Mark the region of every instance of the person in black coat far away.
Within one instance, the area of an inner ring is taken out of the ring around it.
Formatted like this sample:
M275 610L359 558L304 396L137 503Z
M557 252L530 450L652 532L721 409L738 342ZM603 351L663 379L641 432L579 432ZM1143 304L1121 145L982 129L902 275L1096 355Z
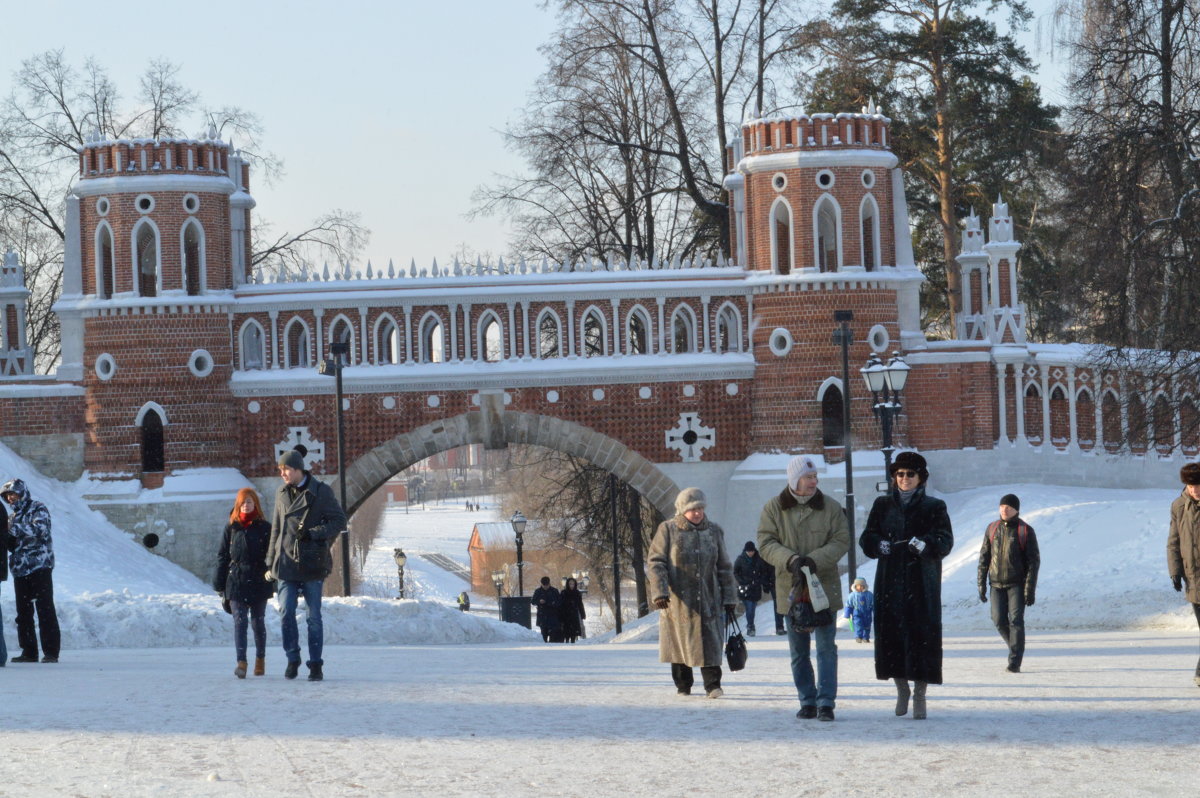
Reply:
M235 676L240 679L246 677L248 667L247 656L248 625L253 627L256 656L253 673L257 676L264 676L266 644L265 612L267 602L274 593L274 584L266 579L262 564L265 560L270 536L270 524L264 519L259 498L252 488L243 488L237 494L229 521L222 536L212 586L224 600L233 617L236 658Z
M568 577L560 594L560 621L564 642L573 643L583 634L583 621L586 617L582 594L578 589L576 579Z
M890 468L892 484L889 494L876 498L859 541L865 556L878 560L875 579L875 666L878 680L894 679L898 693L896 715L906 715L911 692L914 719L926 718L926 684L942 684L941 561L953 548L953 534L945 503L924 493L929 474L924 457L914 452L901 452Z
M561 632L559 612L560 608L560 594L558 590L552 587L549 576L543 576L540 581L540 587L535 590L532 597L532 603L536 611L536 624L541 632L545 642L561 641Z

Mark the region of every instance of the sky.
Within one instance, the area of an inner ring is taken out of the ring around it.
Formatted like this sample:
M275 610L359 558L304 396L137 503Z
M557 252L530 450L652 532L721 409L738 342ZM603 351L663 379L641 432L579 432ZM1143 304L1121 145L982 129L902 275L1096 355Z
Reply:
M285 175L271 186L258 174L251 177L257 219L270 221L274 235L301 229L318 215L335 208L357 211L373 235L362 256L376 265L443 262L459 252L496 256L506 253L509 231L502 218L468 219L473 191L499 173L519 173L525 165L506 150L500 131L516 120L546 62L539 51L554 29L554 15L538 0L458 0L448 3L419 0L344 0L338 3L309 0L212 0L203 4L158 3L151 12L73 0L42 0L5 8L5 44L0 50L0 96L8 96L20 62L46 50L63 49L68 60L79 67L91 56L106 67L126 98L134 98L139 76L151 59L165 58L181 66L180 80L212 107L235 105L255 112L264 126L264 147L284 159ZM1035 0L1035 13L1046 14L1051 0ZM1051 65L1048 82L1056 84L1057 70Z

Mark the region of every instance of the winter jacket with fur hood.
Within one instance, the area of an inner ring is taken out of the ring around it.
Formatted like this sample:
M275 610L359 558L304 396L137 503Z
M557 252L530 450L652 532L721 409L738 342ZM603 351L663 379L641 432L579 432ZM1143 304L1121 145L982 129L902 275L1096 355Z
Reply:
M660 524L652 540L647 560L650 599L670 598L667 608L660 611L659 624L660 661L695 666L721 666L724 644L724 605L734 605L737 600L730 560L726 550L724 533L718 525L706 519L697 526L693 526L681 514Z
M51 518L48 510L43 503L32 499L25 483L20 478L5 484L5 491L15 492L18 498L11 507L9 527L11 555L10 562L13 577L23 577L43 569L53 569L55 562L51 537Z
M835 611L843 603L837 564L849 551L850 535L845 514L841 505L818 490L805 503L801 503L787 487L780 494L767 502L761 513L757 531L757 544L761 557L775 569L776 611L785 616L789 610L793 579L787 565L793 555L811 558L816 566L816 574Z
M1186 491L1172 503L1170 515L1170 527L1167 548L1169 575L1172 578L1179 576L1186 580L1186 599L1193 604L1200 604L1200 503L1193 500L1188 496Z

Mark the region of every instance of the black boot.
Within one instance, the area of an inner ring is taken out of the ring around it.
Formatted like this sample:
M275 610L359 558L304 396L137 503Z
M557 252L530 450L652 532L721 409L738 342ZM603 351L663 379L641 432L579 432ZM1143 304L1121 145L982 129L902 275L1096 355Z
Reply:
M300 663L297 661L289 661L286 667L284 675L286 679L295 679L297 676Z
M309 670L308 681L319 681L323 680L322 664L308 664Z

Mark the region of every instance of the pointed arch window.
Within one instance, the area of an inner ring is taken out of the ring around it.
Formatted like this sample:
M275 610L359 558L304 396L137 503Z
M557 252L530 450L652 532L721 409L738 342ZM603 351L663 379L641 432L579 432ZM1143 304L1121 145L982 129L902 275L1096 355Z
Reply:
M626 354L650 354L649 331L650 327L647 315L642 308L636 307L630 313L627 320L626 339Z
M1160 454L1168 454L1175 448L1175 435L1174 414L1172 408L1165 395L1160 394L1154 402L1152 419L1153 425L1154 445Z
M781 197L775 203L771 212L771 239L772 271L777 274L785 275L790 274L793 261L792 253L793 249L792 244L794 239L791 208Z
M419 363L439 363L445 361L444 336L443 326L439 317L431 313L422 320L419 339Z
M724 305L717 316L717 332L716 349L717 353L734 352L741 352L740 320L736 309L730 305Z
M142 472L163 472L165 465L163 419L155 409L147 409L143 415L140 426L141 435L140 446Z
M822 421L822 438L824 447L839 447L844 445L845 437L843 410L843 395L838 385L828 385L821 399Z
M880 266L879 241L878 208L872 196L867 194L863 199L860 211L861 221L861 243L862 263L866 271L873 271Z
M243 326L240 341L241 369L246 370L256 370L264 368L265 362L264 334L257 322L250 320Z
M477 352L485 362L500 362L503 358L503 342L500 322L496 315L489 311L482 316L480 321Z
M377 324L376 331L377 331L375 348L377 365L386 365L399 363L400 349L399 327L393 318L389 315L384 315Z
M537 324L537 350L539 358L552 358L561 356L560 345L560 326L558 316L552 311L546 310L539 318Z
M603 318L597 309L591 308L584 315L582 328L583 332L582 351L584 357L606 356L607 352L605 336L605 327Z
M134 233L135 249L135 263L138 291L139 296L146 297L158 296L159 265L159 257L158 232L154 226L148 222L144 222L136 228Z
M329 343L344 343L348 347L344 365L354 365L356 361L356 352L353 325L343 316L339 316L330 327Z
M816 261L820 272L837 272L841 262L839 209L832 197L826 195L817 203L815 224Z
M202 229L197 221L193 219L186 223L183 230L182 250L183 262L183 274L186 291L188 295L199 295L204 290L203 237Z
M1096 440L1096 428L1095 405L1092 393L1085 388L1078 390L1076 398L1076 422L1077 426L1076 433L1077 442L1081 449L1089 450L1094 448Z
M107 224L101 224L97 230L96 243L97 275L97 293L100 299L110 299L115 291L115 272L113 238L111 230Z
M308 368L311 363L310 356L309 331L307 325L300 319L293 319L287 326L285 336L285 344L286 348L285 359L288 368Z
M677 354L688 353L696 351L695 319L690 309L686 306L680 306L673 312L671 322L673 353Z

